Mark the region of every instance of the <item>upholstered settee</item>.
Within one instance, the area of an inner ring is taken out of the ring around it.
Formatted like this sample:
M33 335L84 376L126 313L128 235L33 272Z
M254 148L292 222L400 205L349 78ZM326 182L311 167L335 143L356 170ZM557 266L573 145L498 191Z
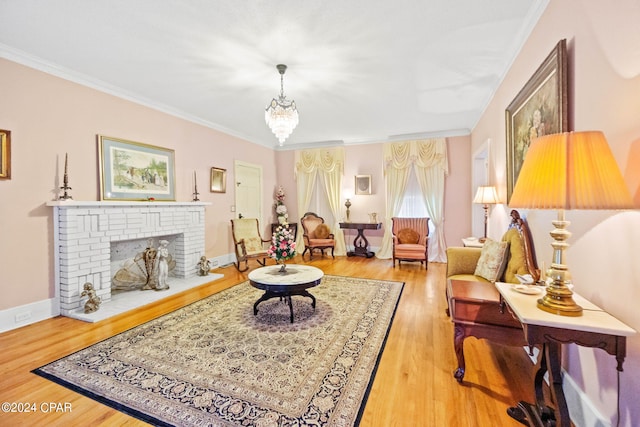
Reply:
M510 226L499 243L488 239L482 248L452 247L447 249L447 286L446 290L447 312L454 324L454 347L458 365L453 375L460 383L465 375L464 340L469 336L486 339L505 345L522 346L527 345L521 325L506 309L494 284L497 281L512 283L519 283L516 276L530 274L535 282L539 279L539 272L536 263L529 230L517 211L513 210L511 214L512 220Z
M530 233L527 225L516 210L511 210L511 216L512 220L506 232L499 243L489 239L485 243L486 248L462 247L448 247L447 252L447 279L468 280L479 282L496 282L519 283L516 276L530 274L536 282L539 278L540 272L537 267ZM488 246L495 247L496 252L500 251L500 245L504 250L504 256L500 259L495 258L496 254L488 254ZM489 260L484 264L479 262L484 250L485 256L482 261Z

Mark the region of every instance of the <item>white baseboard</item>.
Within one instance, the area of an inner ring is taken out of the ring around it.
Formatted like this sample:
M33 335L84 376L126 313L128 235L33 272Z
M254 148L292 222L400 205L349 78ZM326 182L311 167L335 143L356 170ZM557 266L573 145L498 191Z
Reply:
M563 389L567 403L571 416L571 420L575 426L584 427L611 427L611 422L602 415L592 403L588 396L582 391L568 373L563 370Z
M224 255L212 258L208 258L211 264L211 268L213 269L227 266L236 262L236 258L234 253L229 253Z
M563 368L562 372L563 380L563 390L571 418L572 423L576 426L583 427L611 427L611 422L601 415L586 394L579 388L577 384L567 372ZM527 354L535 365L537 365L539 354L539 350L537 347L533 349L533 355L529 355L529 347L525 345L524 349ZM548 385L548 371L543 378Z
M59 302L54 298L44 300L0 311L0 333L15 329L44 320L60 315Z

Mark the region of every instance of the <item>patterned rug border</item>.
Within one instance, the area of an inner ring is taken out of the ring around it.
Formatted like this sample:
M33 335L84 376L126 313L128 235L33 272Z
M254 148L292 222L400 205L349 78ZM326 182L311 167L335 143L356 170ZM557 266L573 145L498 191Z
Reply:
M122 404L67 381L57 376L43 371L48 366L87 349L133 330L171 315L177 311L198 303L216 294L212 294L174 310L103 339L32 370L32 373L64 387L68 389L149 424L164 427L174 427L174 424L169 423L143 412ZM358 426L363 415L377 372L399 304L402 297L406 282L363 277L346 276L331 274L324 277L366 280L400 284L399 293L377 356L367 385L363 395L362 401L354 422L354 427ZM216 293L217 294L225 292L248 283L248 278Z
M397 301L392 314L383 340L374 366L372 371L357 415L354 423L354 427L359 426L371 389L373 385L382 356L386 347L387 340L403 293L406 282L383 280L389 282L401 283L401 287L399 292ZM378 279L371 279L363 278L369 280L380 280ZM343 277L352 277L350 276L340 276Z

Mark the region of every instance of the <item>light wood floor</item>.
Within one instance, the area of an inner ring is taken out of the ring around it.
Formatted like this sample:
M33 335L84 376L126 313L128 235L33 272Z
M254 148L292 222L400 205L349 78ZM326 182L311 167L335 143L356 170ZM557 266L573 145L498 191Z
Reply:
M520 426L506 415L506 409L520 400L533 401L532 379L534 368L523 349L506 347L469 337L465 343L467 370L464 383L460 384L451 376L456 366L453 345L453 327L445 312L445 264L431 263L427 272L417 264L405 263L394 269L390 260L338 257L334 259L317 255L311 263L297 257L295 262L316 265L327 274L404 281L405 286L389 336L361 422L360 426ZM214 270L225 278L102 322L92 324L64 317L53 318L0 335L0 402L36 403L37 413L15 414L0 412L0 425L7 426L138 426L146 424L31 373L31 370L245 280L247 273L238 273L233 266ZM43 413L41 403L70 403L71 413Z

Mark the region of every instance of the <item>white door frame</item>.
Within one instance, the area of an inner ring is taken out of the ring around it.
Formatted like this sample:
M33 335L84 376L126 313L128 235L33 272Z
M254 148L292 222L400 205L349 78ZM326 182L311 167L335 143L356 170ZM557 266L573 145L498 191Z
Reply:
M478 186L489 185L489 170L490 150L491 140L489 138L481 144L474 154L472 160L472 189L471 200L474 199ZM484 210L482 206L483 205L472 203L472 222L471 226L472 232L472 236L477 237L483 236L484 232Z

